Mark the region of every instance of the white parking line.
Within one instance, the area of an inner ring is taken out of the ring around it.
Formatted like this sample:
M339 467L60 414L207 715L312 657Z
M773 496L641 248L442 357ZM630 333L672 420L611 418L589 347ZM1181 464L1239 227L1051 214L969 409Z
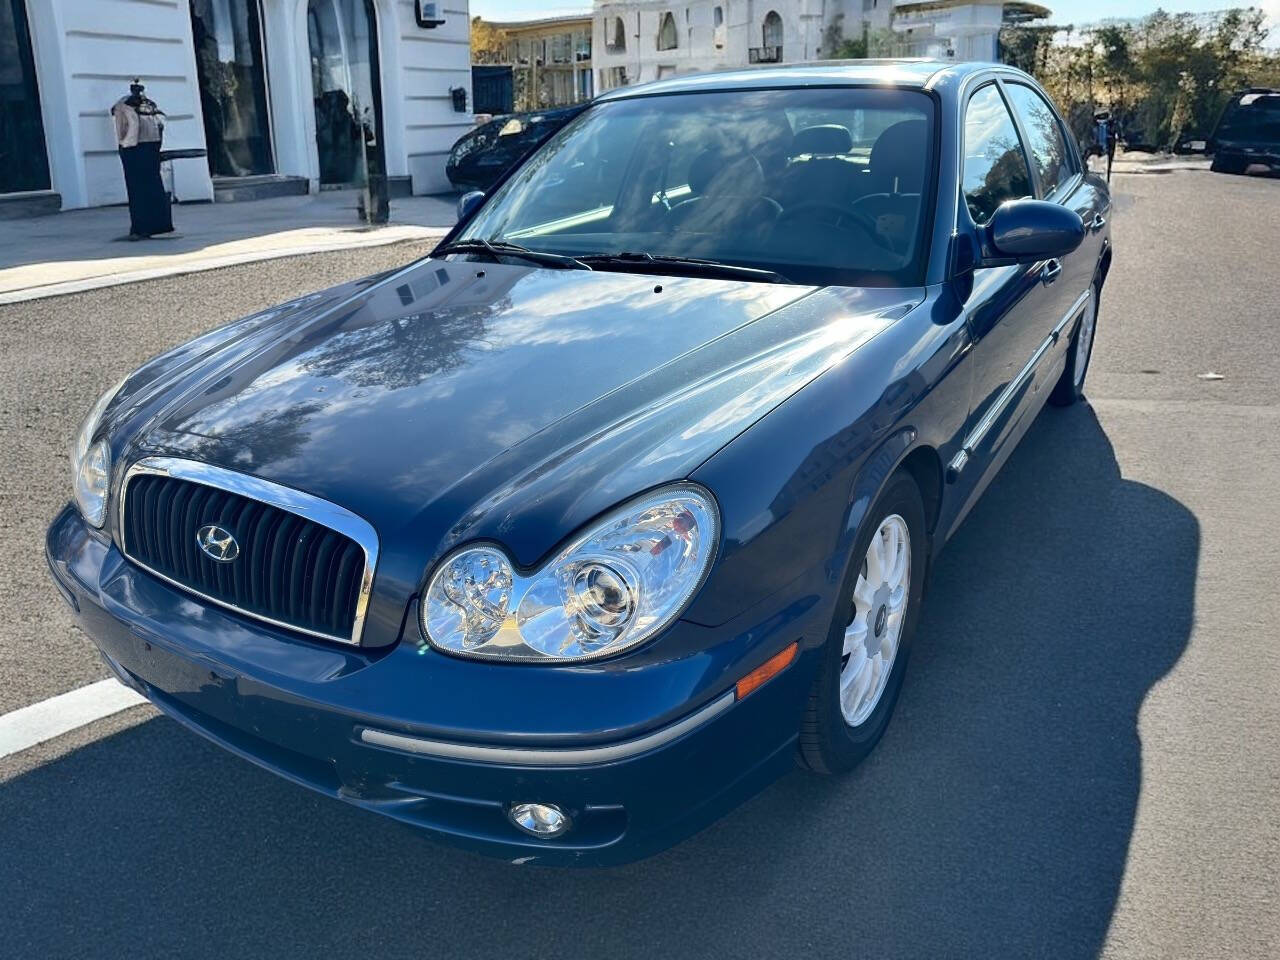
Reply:
M113 679L106 679L16 710L0 716L0 759L136 705L147 702L145 698Z

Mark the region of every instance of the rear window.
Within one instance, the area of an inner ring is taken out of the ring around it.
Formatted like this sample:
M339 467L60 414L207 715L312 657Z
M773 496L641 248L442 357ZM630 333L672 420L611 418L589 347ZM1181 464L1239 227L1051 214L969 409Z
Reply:
M1040 181L1042 196L1051 196L1072 174L1071 163L1061 126L1054 111L1041 95L1023 83L1007 82L1005 87L1023 126Z
M1219 139L1234 139L1266 144L1280 144L1280 94L1253 93L1243 95L1225 114L1217 134Z

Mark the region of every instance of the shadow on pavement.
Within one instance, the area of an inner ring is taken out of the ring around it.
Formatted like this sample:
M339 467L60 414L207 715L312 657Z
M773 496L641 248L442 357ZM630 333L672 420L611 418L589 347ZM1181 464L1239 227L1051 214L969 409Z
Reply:
M1137 713L1148 690L1177 661L1189 638L1199 541L1198 525L1187 509L1156 489L1123 479L1093 411L1085 406L1043 414L939 562L898 712L875 755L850 777L826 781L797 771L694 839L647 862L602 872L518 868L436 846L407 829L304 791L223 753L161 718L101 741L0 786L0 885L5 891L5 946L16 956L325 956L408 954L439 957L1018 956L1091 957L1099 953L1118 894L1142 781Z

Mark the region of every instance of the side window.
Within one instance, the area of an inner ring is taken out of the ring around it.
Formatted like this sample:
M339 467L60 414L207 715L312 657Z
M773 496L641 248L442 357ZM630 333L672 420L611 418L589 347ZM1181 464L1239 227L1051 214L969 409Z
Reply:
M1033 189L1029 171L1015 124L995 84L989 84L973 95L967 106L965 116L963 189L968 207L974 222L980 225L986 223L999 205L1007 200L1033 196Z
M1068 179L1072 173L1069 156L1060 125L1054 111L1039 93L1024 84L1006 83L1005 87L1026 133L1033 158L1036 164L1044 196L1050 196L1059 185Z

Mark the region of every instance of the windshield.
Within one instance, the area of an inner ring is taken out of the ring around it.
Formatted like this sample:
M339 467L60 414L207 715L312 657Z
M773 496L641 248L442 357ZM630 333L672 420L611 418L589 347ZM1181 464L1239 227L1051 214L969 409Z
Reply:
M843 88L711 92L634 98L597 104L552 138L501 187L456 240L517 244L535 251L588 259L596 269L627 269L626 263L598 263L590 257L622 253L704 260L772 271L797 284L904 285L919 283L925 257L923 235L933 174L933 101L915 90Z
M1242 140L1265 144L1280 144L1280 95L1252 93L1243 95L1236 104L1229 108L1221 123L1217 136L1222 139Z

